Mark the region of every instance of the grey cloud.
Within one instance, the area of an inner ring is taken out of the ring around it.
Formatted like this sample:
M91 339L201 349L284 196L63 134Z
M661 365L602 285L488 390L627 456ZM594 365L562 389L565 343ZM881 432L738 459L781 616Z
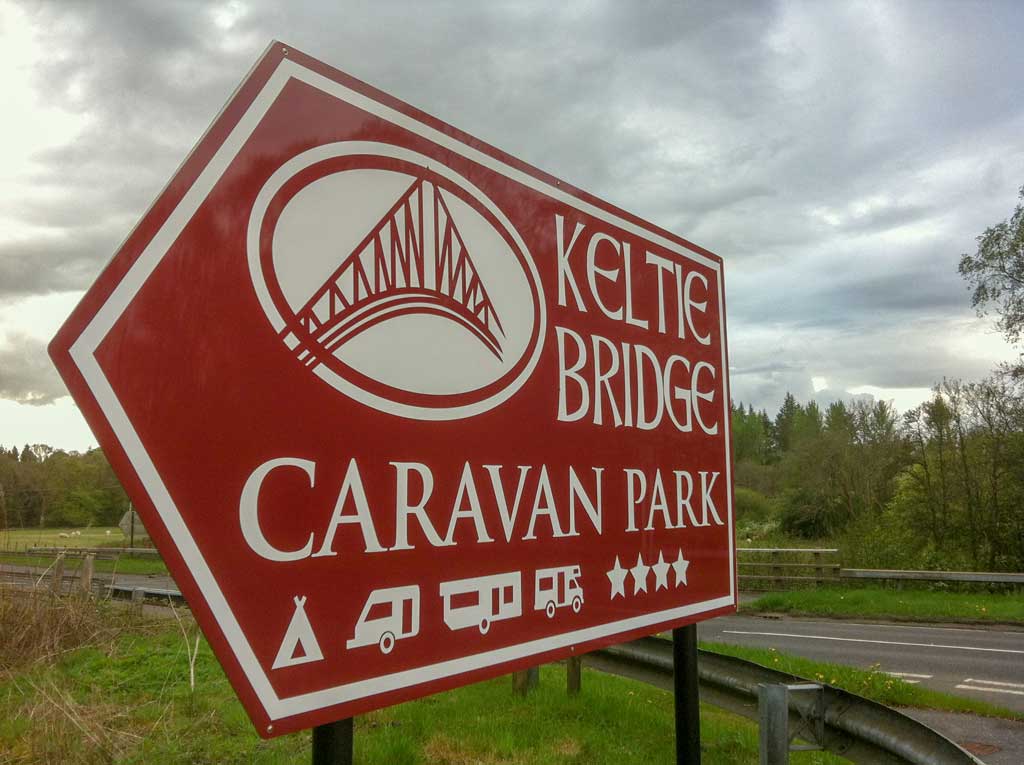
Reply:
M45 344L40 340L20 334L7 337L7 343L0 346L0 397L22 403L34 405L46 405L67 394L66 389L49 360L46 353Z
M0 242L0 300L54 292L84 289L96 278L100 269L110 258L116 246L128 230L116 228L92 229L54 234L21 240Z
M10 215L48 230L45 239L0 244L0 298L82 287L95 277L272 36L298 47L501 148L724 256L736 389L777 403L787 388L809 399L811 374L827 374L841 385L928 386L944 375L984 375L986 361L959 358L943 346L950 323L973 315L955 263L982 229L1007 215L1024 172L1024 103L1019 79L1006 74L1024 69L1017 31L1024 27L1024 7L1020 3L871 5L824 3L593 3L248 2L231 29L217 27L217 7L198 0L182 3L61 2L27 4L44 47L58 52L34 77L45 100L89 116L89 128L72 143L39 154L33 184L47 195L3 202Z

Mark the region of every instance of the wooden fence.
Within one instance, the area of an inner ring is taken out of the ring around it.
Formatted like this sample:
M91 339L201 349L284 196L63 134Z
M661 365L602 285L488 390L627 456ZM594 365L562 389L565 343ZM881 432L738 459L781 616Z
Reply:
M744 589L771 589L783 586L817 585L838 582L840 574L840 564L838 560L838 549L830 548L737 548L738 558L738 575L740 587Z
M872 581L894 582L898 588L905 582L966 583L1016 587L1024 587L1024 573L1004 572L970 572L866 569L843 568L839 561L839 550L834 548L737 548L740 589L761 590L829 584L861 584Z

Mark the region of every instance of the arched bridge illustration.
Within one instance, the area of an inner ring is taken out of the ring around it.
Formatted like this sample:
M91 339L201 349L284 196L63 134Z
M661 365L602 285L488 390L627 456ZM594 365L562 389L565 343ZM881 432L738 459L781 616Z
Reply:
M465 242L441 193L433 183L418 177L388 211L296 313L296 319L317 347L296 347L300 360L311 366L321 351L331 352L350 339L385 320L408 314L437 315L453 320L471 332L500 360L502 355L503 328Z

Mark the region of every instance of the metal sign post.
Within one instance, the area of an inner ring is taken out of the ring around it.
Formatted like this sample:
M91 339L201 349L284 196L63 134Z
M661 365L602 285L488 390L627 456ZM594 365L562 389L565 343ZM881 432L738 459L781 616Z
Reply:
M676 739L676 765L698 765L701 761L700 738L699 683L697 660L697 629L695 624L673 630L673 651Z
M312 765L353 765L353 718L347 718L331 723L315 726L312 731Z

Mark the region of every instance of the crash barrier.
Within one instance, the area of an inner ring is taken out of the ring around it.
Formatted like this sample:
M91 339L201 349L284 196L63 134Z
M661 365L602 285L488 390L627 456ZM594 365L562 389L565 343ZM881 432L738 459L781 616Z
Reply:
M841 578L851 580L856 579L902 581L959 582L1024 585L1024 573L994 572L959 572L937 571L860 569L852 569L844 568L839 570Z
M855 762L880 765L976 765L982 762L938 732L890 708L834 687L823 685L821 695L805 693L787 693L788 729L805 740L812 740L822 748ZM701 700L756 721L760 718L758 701L762 686L797 685L805 687L806 680L740 659L700 650L698 664ZM658 638L643 638L588 654L584 658L585 664L592 668L643 682L668 691L673 691L672 642Z
M103 589L113 598L128 598L134 601L146 600L148 599L181 603L185 602L184 596L176 589L131 585L124 585L106 584Z

